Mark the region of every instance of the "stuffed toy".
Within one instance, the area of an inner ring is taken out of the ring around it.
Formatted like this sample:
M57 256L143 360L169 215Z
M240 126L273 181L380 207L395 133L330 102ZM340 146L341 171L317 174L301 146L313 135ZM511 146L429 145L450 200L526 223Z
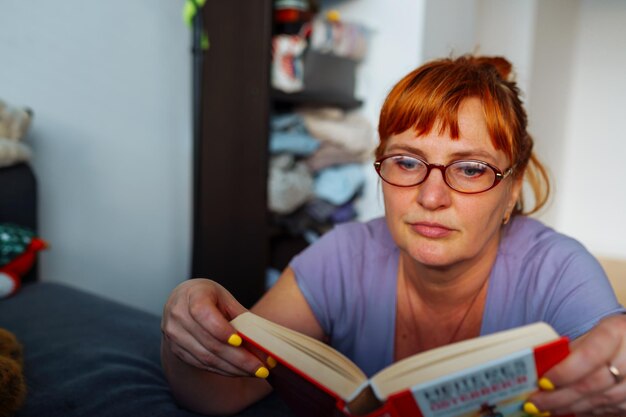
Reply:
M10 332L4 329L0 328L0 417L8 417L13 416L23 403L26 396L26 386L23 371L23 354L22 347L14 335Z
M9 106L0 99L0 167L5 167L29 160L31 156L30 148L21 141L24 137L30 126L33 116L33 112L28 108L14 108Z
M36 259L36 254L48 246L45 241L35 236L33 232L27 229L11 224L0 224L0 298L4 298L16 293L21 284L21 279L32 267Z

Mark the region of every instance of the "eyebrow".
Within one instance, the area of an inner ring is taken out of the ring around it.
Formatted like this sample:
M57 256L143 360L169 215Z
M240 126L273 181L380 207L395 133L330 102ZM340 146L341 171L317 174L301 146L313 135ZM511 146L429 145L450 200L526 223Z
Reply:
M478 159L483 158L495 163L496 157L488 152L481 149L467 149L469 150L458 151L451 154L452 159L462 159L466 158L473 159ZM425 157L424 153L418 148L413 147L409 145L401 144L394 144L389 147L388 152L393 151L404 151L418 156Z

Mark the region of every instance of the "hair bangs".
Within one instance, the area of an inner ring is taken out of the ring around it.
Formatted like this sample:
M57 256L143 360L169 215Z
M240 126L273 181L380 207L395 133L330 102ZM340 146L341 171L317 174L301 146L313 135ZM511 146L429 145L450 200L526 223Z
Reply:
M379 136L381 141L376 151L377 157L381 157L388 138L413 128L417 136L428 134L434 127L441 133L448 132L453 140L459 138L458 110L462 102L466 99L474 97L478 98L482 104L488 130L495 148L503 150L512 161L515 134L509 127L515 124L516 116L510 114L510 98L498 85L499 81L497 73L478 68L475 64L458 65L450 60L441 60L426 65L409 74L396 85L389 94L382 108L379 123Z

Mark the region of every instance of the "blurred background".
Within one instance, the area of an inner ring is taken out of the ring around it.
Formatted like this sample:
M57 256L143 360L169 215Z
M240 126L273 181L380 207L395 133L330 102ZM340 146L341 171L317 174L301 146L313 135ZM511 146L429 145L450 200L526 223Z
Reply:
M173 287L191 276L193 224L193 129L192 30L182 19L183 0L88 1L68 0L61 2L4 0L0 8L0 99L12 105L32 107L35 119L25 141L33 150L32 165L39 182L39 232L52 246L40 255L40 279L66 283L158 314ZM626 134L622 125L626 112L626 47L626 2L619 0L398 0L391 2L372 0L320 1L318 15L335 9L342 20L367 27L368 48L356 67L355 94L360 104L354 111L375 130L378 110L388 90L400 77L428 59L471 52L503 55L513 62L525 99L538 154L549 169L554 185L550 204L538 217L558 230L580 240L595 255L626 259L626 221L623 214L626 203ZM366 220L383 214L379 185L369 161L363 161L364 183L354 203L354 218Z

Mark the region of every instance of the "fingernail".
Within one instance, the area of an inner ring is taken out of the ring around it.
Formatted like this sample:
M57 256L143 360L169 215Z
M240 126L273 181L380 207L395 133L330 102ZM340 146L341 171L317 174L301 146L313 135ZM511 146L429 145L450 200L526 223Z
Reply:
M277 365L277 361L273 358L274 357L268 356L266 360L266 362L269 368L272 369Z
M241 337L237 334L232 334L228 339L228 344L237 347L241 345L242 341Z
M531 415L539 417L546 417L550 416L550 412L542 412L531 402L526 402L524 403L523 408L524 412Z
M543 377L541 378L540 378L538 382L538 386L543 390L548 391L553 391L555 388L554 384L547 378Z
M269 375L269 371L266 367L260 366L255 373L255 375L256 377L264 379L268 377Z

